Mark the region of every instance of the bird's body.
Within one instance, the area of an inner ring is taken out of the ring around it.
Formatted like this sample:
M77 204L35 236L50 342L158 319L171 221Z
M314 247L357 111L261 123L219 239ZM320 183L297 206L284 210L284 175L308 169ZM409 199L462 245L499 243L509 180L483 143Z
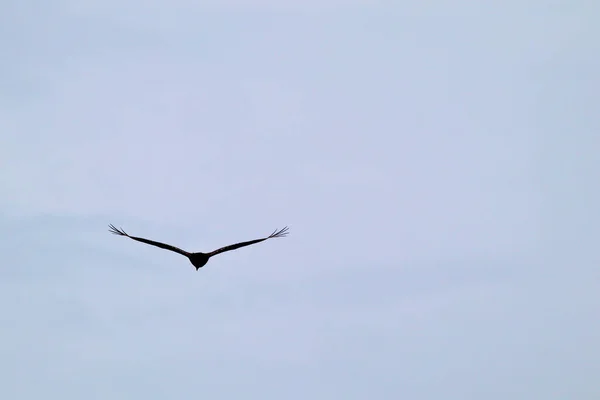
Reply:
M197 270L207 264L208 261L210 257L207 253L198 252L190 254L189 259L192 264L196 269Z
M285 237L288 232L287 226L280 230L276 230L270 235L268 237L234 244L220 248L209 253L197 252L191 253L176 247L167 244L129 235L121 229L118 229L111 224L109 226L111 233L122 236L125 236L137 241L175 252L187 257L193 266L198 270L204 266L212 256L228 251L234 250L238 248L258 243L271 238L281 237Z

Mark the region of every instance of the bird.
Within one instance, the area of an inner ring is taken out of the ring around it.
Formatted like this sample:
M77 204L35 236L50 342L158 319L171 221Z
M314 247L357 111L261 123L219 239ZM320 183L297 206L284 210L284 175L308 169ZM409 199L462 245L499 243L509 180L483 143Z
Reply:
M279 230L276 229L273 233L266 237L249 241L242 242L222 247L209 253L197 252L188 252L177 247L167 244L143 238L132 236L126 233L122 228L118 229L113 225L109 223L109 232L120 236L124 236L134 240L178 253L187 257L196 270L197 271L201 268L206 265L210 258L218 254L261 242L273 238L278 238L287 236L288 232L288 228L287 226Z

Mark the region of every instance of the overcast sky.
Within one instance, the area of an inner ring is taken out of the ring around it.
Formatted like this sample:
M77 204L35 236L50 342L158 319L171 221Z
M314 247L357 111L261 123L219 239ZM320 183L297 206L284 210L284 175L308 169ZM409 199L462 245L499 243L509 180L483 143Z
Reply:
M600 94L600 3L593 1L504 1L500 2L291 0L149 1L94 0L10 1L0 4L0 397L4 399L228 399L595 400L600 398L600 213ZM291 235L217 256L197 273L185 257L107 233L111 222L131 234L167 242L191 251L209 251L226 244L262 237L288 224Z

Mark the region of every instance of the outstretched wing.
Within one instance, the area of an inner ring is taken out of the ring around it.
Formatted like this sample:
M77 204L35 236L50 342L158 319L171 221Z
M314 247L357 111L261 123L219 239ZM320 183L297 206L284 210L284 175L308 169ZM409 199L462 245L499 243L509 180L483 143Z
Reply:
M167 244L146 239L137 237L131 236L121 229L117 229L114 225L110 224L109 227L109 231L114 234L127 237L137 241L175 252L181 254L188 257L191 253L189 253L179 248Z
M284 227L283 229L279 230L275 230L272 234L267 237L259 239L243 242L238 243L223 247L207 254L211 257L217 254L237 249L246 246L261 242L271 238L285 237L288 233L288 227Z

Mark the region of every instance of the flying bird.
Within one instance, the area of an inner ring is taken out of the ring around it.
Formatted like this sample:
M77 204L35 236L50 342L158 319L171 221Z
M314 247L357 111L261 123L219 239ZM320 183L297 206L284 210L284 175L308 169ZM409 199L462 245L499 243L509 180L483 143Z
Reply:
M283 229L274 231L273 233L266 237L259 239L237 243L223 247L208 253L196 252L191 253L171 245L139 237L131 236L121 229L117 229L114 225L110 224L109 227L109 231L114 234L127 237L137 241L155 246L178 253L187 257L197 271L205 265L211 257L224 252L234 250L246 246L261 242L271 238L285 237L288 233L288 227L284 227Z

